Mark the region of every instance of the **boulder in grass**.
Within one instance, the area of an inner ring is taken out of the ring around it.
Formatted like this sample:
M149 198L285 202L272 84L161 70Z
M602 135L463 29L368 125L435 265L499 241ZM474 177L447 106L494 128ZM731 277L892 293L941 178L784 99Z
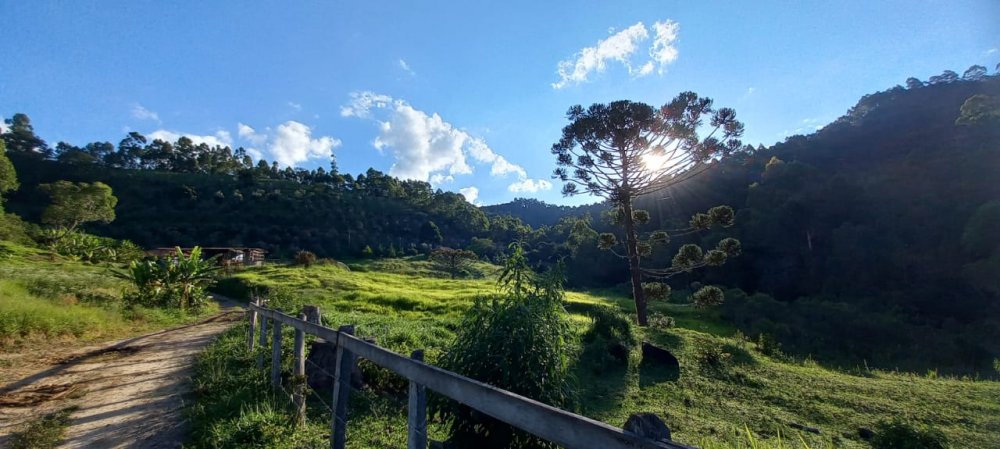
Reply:
M623 429L644 438L659 442L666 441L672 441L671 436L671 431L662 420L655 413L632 413L624 425Z
M648 342L643 342L641 347L643 359L643 364L656 365L665 368L675 370L679 370L679 360L669 351L651 344Z

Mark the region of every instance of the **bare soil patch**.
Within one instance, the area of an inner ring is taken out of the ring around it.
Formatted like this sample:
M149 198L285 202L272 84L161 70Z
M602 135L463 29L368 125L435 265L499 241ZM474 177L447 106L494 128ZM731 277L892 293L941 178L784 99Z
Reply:
M225 301L222 313L201 322L145 335L104 346L61 351L57 348L49 348L46 354L6 354L0 390L0 447L5 447L11 435L31 419L67 407L75 407L62 448L180 448L186 434L186 424L181 413L186 396L190 391L190 377L194 357L219 334L241 318L240 309L235 303Z

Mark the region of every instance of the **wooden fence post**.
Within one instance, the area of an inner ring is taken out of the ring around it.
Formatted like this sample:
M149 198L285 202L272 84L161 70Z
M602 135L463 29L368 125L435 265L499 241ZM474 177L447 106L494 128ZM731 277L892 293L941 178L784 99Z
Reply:
M272 352L271 363L271 383L273 390L278 391L281 387L281 361L282 339L282 327L281 322L277 320L273 320Z
M351 383L351 375L355 360L354 354L343 346L339 340L341 334L354 335L354 325L347 325L339 327L336 356L337 365L335 370L333 396L333 416L331 422L332 437L331 444L331 449L344 449L346 442L347 408Z
M254 337L255 329L257 325L258 315L257 311L251 307L248 313L248 319L249 323L248 332L248 349L251 354L254 349L255 341ZM255 299L252 304L256 304L259 302Z
M301 329L296 329L294 342L293 389L293 397L296 409L296 426L301 427L305 424L306 412L305 389L305 334ZM298 318L301 320L306 320L308 315L304 312L299 314Z
M267 336L267 323L268 319L265 317L261 317L260 322L259 334L258 335L259 339L258 343L261 349L262 350L266 348ZM263 351L260 351L257 358L257 369L263 369L264 365L264 355Z
M427 415L426 406L426 387L411 380L409 386L408 421L408 449L427 449L427 434L426 430L427 424L426 419ZM424 359L424 350L419 349L412 352L411 358L422 362Z

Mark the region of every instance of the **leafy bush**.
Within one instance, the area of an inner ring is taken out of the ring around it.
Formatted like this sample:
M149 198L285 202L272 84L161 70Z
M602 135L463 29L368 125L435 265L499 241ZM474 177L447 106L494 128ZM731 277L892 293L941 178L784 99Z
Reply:
M728 368L733 355L726 351L721 345L715 344L708 344L699 347L696 351L695 356L698 363L702 368L715 373L724 373Z
M565 315L558 275L533 276L519 257L511 257L501 279L500 288L505 294L478 298L464 316L454 341L440 359L441 366L458 373L557 407L572 403L573 393L569 385L573 334ZM457 447L521 448L551 447L551 444L455 402L443 401L437 405L438 414L448 420L451 440Z
M208 299L205 288L214 281L212 275L219 268L215 263L215 259L202 260L200 247L192 248L190 255L185 255L182 250L178 247L174 256L170 259L132 261L124 271L114 271L115 276L131 282L136 288L137 292L125 294L124 300L127 304L151 307L173 307L183 309L190 307L198 307Z
M300 265L305 267L309 267L316 263L317 259L316 254L310 251L301 250L296 253L295 260L296 265Z
M916 426L900 421L882 422L878 424L872 443L873 449L943 449L947 448L946 439L939 431L925 426Z
M669 316L657 313L652 313L649 318L649 326L656 329L664 330L672 328L677 324L674 318Z

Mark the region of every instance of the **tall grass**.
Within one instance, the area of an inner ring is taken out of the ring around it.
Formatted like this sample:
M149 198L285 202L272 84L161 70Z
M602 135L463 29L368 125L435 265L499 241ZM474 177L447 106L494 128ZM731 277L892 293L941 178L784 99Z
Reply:
M65 335L77 337L106 334L108 330L123 325L123 319L119 313L99 307L90 307L44 299L33 295L23 286L8 280L0 280L0 339L11 339L35 336L48 337Z
M213 303L191 312L141 307L124 307L121 298L127 284L111 275L109 268L71 260L43 250L0 241L0 347L8 348L30 340L54 338L93 340L114 338L186 323L216 312L219 308Z

